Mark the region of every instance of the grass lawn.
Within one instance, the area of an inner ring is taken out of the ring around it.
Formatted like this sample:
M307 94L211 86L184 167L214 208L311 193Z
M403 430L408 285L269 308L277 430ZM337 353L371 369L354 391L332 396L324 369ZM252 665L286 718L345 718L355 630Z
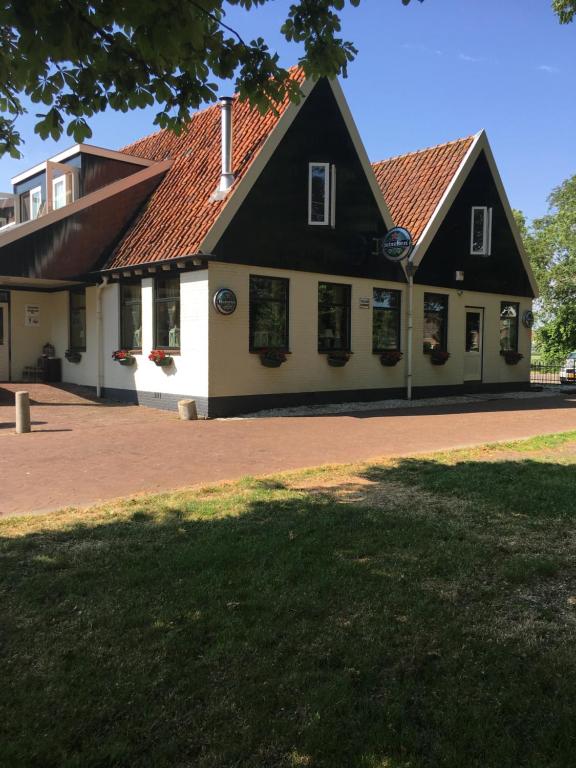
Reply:
M140 498L86 510L0 522L0 765L4 768L186 768L318 768L482 768L571 766L576 761L576 432L526 442L374 464L319 469L180 493Z

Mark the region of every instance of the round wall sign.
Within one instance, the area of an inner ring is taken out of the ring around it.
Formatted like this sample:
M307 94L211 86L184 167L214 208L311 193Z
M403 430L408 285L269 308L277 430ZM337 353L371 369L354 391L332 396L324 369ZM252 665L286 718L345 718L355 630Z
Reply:
M522 322L525 327L529 329L533 328L534 322L534 315L532 310L526 310L522 316Z
M221 288L214 294L213 303L216 310L223 315L230 315L237 309L237 298L235 294L231 289L225 288Z
M388 231L385 236L381 239L381 248L384 255L387 259L395 262L400 261L409 256L413 244L411 235L405 228L399 227L395 227Z

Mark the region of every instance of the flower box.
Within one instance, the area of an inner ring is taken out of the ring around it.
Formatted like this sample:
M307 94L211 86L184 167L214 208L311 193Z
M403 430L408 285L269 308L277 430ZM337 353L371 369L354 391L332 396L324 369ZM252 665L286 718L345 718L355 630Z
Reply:
M429 354L431 364L438 366L443 365L447 362L451 355L447 351L436 348L433 348Z
M78 364L81 360L82 356L78 351L68 349L65 353L65 357L68 362Z
M274 360L263 357L261 357L260 360L262 366L270 368L277 368L281 366L282 365L282 361L278 360Z
M260 350L260 362L264 367L273 368L279 368L287 359L286 352L276 349Z
M519 363L522 358L523 360L523 354L516 351L510 350L502 350L500 354L502 355L507 365L515 365Z
M112 358L121 365L126 366L130 366L135 363L135 359L131 352L124 350L120 349L113 352L112 354Z
M347 364L350 359L351 353L344 351L336 351L330 352L327 356L327 361L329 366L334 367L343 367Z
M152 350L148 357L149 360L155 363L159 367L166 367L170 366L173 362L173 357L163 350Z
M403 358L403 353L399 350L386 350L380 354L380 362L382 366L388 367L392 367L398 364L398 362Z

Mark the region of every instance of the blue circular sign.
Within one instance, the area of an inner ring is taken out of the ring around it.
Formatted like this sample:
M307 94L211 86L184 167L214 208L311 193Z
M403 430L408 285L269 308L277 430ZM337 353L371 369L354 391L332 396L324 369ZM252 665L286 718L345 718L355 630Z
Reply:
M398 262L409 256L413 246L412 238L409 232L404 228L400 227L396 227L389 230L381 240L381 248L385 257L391 261Z
M235 294L231 289L225 288L221 288L214 294L213 303L216 310L223 315L230 315L237 309L237 298Z

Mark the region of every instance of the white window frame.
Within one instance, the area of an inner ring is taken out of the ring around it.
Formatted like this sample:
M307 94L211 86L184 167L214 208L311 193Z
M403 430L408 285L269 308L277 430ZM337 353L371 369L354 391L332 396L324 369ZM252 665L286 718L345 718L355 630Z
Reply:
M491 256L492 236L492 208L484 206L473 206L471 210L470 237L470 255ZM484 212L483 229L483 239L482 248L474 250L474 226L475 212L480 210Z
M330 163L314 162L309 162L308 187L308 224L314 226L325 226L330 224L331 214L331 182ZM312 221L312 179L313 169L318 167L323 168L325 175L325 185L324 216L322 221Z
M42 189L40 185L30 190L29 194L30 202L30 220L34 220L39 217L42 206ZM34 197L37 193L39 196L38 208L34 216Z
M330 225L334 230L336 223L336 167L333 163L331 166L330 185Z
M67 176L64 174L57 176L52 179L52 209L55 210L66 206L67 202L68 189ZM64 188L64 201L62 205L57 207L55 206L56 198L56 186L63 182Z

